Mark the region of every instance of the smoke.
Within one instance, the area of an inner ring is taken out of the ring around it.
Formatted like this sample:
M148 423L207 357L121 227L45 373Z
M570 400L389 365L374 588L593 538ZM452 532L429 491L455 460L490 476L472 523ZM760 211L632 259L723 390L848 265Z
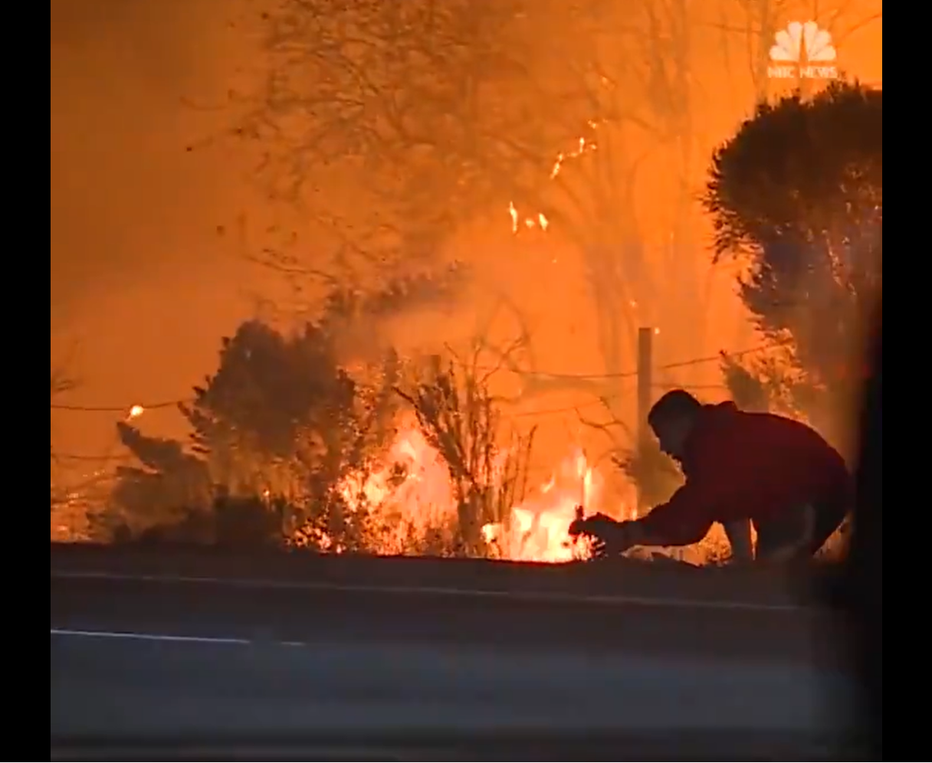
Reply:
M279 276L246 262L243 241L229 233L244 214L252 234L246 248L258 246L263 231L273 225L296 232L301 256L312 263L328 255L327 246L314 247L314 234L300 212L271 204L254 180L255 158L242 145L206 141L231 126L231 112L209 106L223 103L227 90L257 68L259 11L252 0L163 0L155 4L117 0L51 0L50 64L51 356L56 360L76 346L74 374L83 381L70 400L91 405L127 405L180 398L214 368L220 337L257 312L256 295L274 301L294 296ZM538 370L589 374L604 370L582 260L554 229L512 238L507 208L489 211L486 219L452 236L444 257L469 261L475 275L461 302L397 317L383 326L385 335L402 349L463 344L479 330L497 344L509 344L524 327L533 333ZM659 361L674 361L742 345L735 332L740 315L726 278L716 278L715 319L708 325L715 347L677 346L676 332L664 330L678 307L674 304L649 319L661 327ZM59 450L93 454L111 451L118 414L54 413L54 429ZM703 117L705 147L722 138L747 111L748 99L723 84ZM178 419L169 408L146 413L140 425L153 434L180 435ZM583 400L577 391L533 400L538 408L563 408ZM702 63L716 74L702 77L704 82L725 83L717 44ZM662 210L665 201L645 192L640 200L643 210ZM565 441L571 426L554 417L553 438ZM701 248L681 267L707 269ZM359 188L339 192L359 209ZM665 231L652 230L652 239L661 240ZM522 316L501 300L504 294ZM186 151L194 143L204 150Z
M76 371L84 383L72 398L98 406L181 397L209 366L220 335L231 330L251 308L248 289L261 289L253 273L215 232L218 225L252 202L247 158L218 152L185 152L187 143L226 127L224 113L197 111L185 106L182 99L214 99L248 51L227 21L238 11L232 4L208 0L170 0L156 4L95 0L83 3L51 0L50 92L51 354L55 359L77 344ZM60 414L54 424L64 450L95 454L109 446L113 436L113 417L103 414ZM169 426L170 412L150 423Z

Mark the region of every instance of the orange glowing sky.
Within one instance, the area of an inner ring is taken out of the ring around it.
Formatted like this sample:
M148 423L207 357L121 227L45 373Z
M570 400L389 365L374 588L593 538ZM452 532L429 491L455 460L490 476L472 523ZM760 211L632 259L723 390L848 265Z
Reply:
M250 182L251 156L230 146L187 153L185 146L228 125L229 117L217 111L191 109L184 101L216 102L243 67L255 63L255 6L247 0L163 0L158 3L51 0L51 362L71 353L82 384L66 401L96 407L181 398L214 367L219 337L256 312L256 296L280 297L282 286L273 274L245 261L237 237L217 233L245 212L253 232L282 219L307 240L313 233L294 211L269 204ZM507 209L464 230L451 232L447 255L470 259L485 282L507 289L533 320L541 367L567 373L598 373L601 369L586 308L587 296L578 257L556 232L512 238ZM701 123L707 152L752 108L748 76L739 62L728 72L721 60L720 34L712 22L733 17L736 0L698 0L690 3L705 29L696 66L705 84ZM660 327L657 353L662 362L700 356L753 341L731 294L729 273L715 273L708 347L684 347L663 326L676 324L675 305L664 306L650 321ZM112 446L114 414L52 412L52 437L60 451L82 454L104 453ZM467 335L490 302L480 287L474 300L458 314L444 318L416 316L392 329L400 344L412 345ZM840 67L867 82L882 82L882 23L876 19L838 43ZM178 418L170 411L145 413L146 431L177 433ZM845 16L855 22L880 11L879 2L846 2ZM667 202L647 185L640 193L645 221ZM787 3L787 21L828 10ZM568 424L559 417L547 422L555 438L565 437ZM707 255L699 250L689 267L708 271ZM691 382L716 384L714 366ZM567 404L565 396L539 401L543 409ZM343 189L349 199L358 199L357 189ZM740 55L741 40L734 40L734 55Z

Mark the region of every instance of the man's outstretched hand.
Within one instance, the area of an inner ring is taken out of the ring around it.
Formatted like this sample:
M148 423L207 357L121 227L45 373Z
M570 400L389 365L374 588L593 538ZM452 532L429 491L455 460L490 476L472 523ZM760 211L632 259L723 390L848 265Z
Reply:
M593 543L596 556L612 555L622 553L634 545L633 533L628 527L632 523L624 522L619 522L601 513L586 517L578 516L571 524L568 531L571 538L575 539L581 536L589 538Z

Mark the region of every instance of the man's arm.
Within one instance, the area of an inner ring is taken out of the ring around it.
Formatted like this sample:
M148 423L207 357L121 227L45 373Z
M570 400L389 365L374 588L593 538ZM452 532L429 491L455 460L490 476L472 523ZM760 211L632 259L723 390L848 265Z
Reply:
M656 507L643 518L632 522L625 523L630 545L683 546L698 542L707 534L713 522L712 514L714 509L716 496L699 483L687 481L671 498L667 503Z

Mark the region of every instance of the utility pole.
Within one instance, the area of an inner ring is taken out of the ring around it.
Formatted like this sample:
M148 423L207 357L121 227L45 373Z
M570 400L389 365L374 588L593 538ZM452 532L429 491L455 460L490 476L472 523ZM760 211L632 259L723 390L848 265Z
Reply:
M638 331L637 393L637 450L640 463L644 464L644 458L649 451L650 435L647 422L647 418L652 402L651 392L652 388L652 353L653 327L641 327ZM637 511L639 517L647 507L643 495L643 491L639 489Z

